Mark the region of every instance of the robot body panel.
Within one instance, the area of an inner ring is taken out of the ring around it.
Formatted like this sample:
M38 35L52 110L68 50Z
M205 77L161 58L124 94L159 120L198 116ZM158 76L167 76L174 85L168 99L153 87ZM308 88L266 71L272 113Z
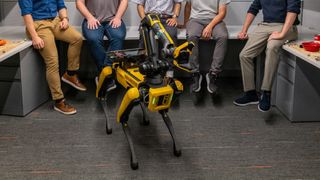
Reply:
M139 68L121 69L123 68L118 67L116 71L116 73L117 81L125 88L134 87L138 88L140 84L144 81L144 76L140 73L139 72Z
M118 111L117 118L117 122L120 123L126 123L124 122L128 120L128 117L133 107L137 102L139 100L140 94L138 88L130 88L126 93L121 103L120 107Z
M178 80L173 81L175 82L175 86L177 87L177 90L183 92L184 88L183 84Z
M150 88L149 91L149 102L148 109L153 112L157 112L161 110L169 109L170 108L173 95L174 92L171 86L167 85L167 86L159 88Z
M104 91L103 85L106 81L106 80L110 75L111 77L112 72L112 68L108 66L104 68L101 72L99 76L99 80L96 90L96 97L98 98L102 96L98 94L103 94L105 93L100 91Z

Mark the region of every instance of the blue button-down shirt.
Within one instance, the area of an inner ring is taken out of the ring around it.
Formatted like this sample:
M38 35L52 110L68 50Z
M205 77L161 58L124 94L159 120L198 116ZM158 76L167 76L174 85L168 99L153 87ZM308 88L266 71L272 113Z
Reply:
M261 8L263 12L264 22L273 23L284 23L286 18L287 12L290 12L298 14L300 13L300 8L301 0L254 0L248 11L248 13L250 13L254 15L257 15ZM299 22L297 17L295 24L296 24L300 23Z
M62 9L65 8L66 8L64 1L65 0L19 0L19 5L21 9L21 12L22 16L30 14L33 18L35 20L39 20L53 18L57 16L57 12Z

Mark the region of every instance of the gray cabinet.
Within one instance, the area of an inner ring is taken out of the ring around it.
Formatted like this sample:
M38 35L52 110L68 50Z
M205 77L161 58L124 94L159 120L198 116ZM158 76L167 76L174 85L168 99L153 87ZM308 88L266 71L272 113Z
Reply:
M320 121L320 69L310 64L299 58L284 50L281 53L279 66L276 78L276 87L275 104L278 109L291 121L295 122L314 121Z
M289 119L292 119L292 115L294 99L294 93L295 71L296 61L295 57L285 51L282 51L279 57L280 59L279 65L276 78L276 88L275 86L276 93L275 104L278 109Z
M49 97L47 84L45 78L45 67L42 60L36 52L30 47L13 56L0 63L0 114L14 115L19 116L24 116L43 103L47 101Z

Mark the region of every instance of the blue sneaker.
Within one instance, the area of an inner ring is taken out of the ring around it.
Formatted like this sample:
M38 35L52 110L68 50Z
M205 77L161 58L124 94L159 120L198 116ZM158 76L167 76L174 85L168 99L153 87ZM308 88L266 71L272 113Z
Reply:
M257 95L257 92L254 90L249 91L245 92L243 96L236 99L233 103L238 106L241 106L254 105L259 103L259 99Z
M270 110L271 104L271 92L269 91L263 91L261 97L261 101L260 99L258 107L259 111L264 112L266 112Z

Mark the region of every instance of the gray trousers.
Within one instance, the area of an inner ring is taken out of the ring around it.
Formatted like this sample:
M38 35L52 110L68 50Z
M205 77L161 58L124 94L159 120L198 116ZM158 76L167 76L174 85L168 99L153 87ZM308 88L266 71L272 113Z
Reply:
M266 54L264 74L261 90L268 91L272 90L273 79L278 67L279 59L279 51L282 45L288 40L295 40L297 37L297 30L296 25L292 27L284 38L280 40L274 40L268 41L269 36L275 31L281 32L283 25L282 23L262 23L251 33L249 33L249 38L245 46L240 54L240 60L242 72L244 91L256 90L254 77L254 58L258 56L264 49Z
M224 22L221 22L218 24L213 28L212 35L213 40L216 42L213 54L211 67L209 71L215 74L219 74L222 70L221 68L227 51L228 31ZM188 41L193 41L195 45L193 49L192 55L190 58L190 64L193 72L199 72L199 62L198 58L199 54L199 39L201 38L203 29L212 21L209 19L190 19L188 23L186 28L187 30L187 37Z

